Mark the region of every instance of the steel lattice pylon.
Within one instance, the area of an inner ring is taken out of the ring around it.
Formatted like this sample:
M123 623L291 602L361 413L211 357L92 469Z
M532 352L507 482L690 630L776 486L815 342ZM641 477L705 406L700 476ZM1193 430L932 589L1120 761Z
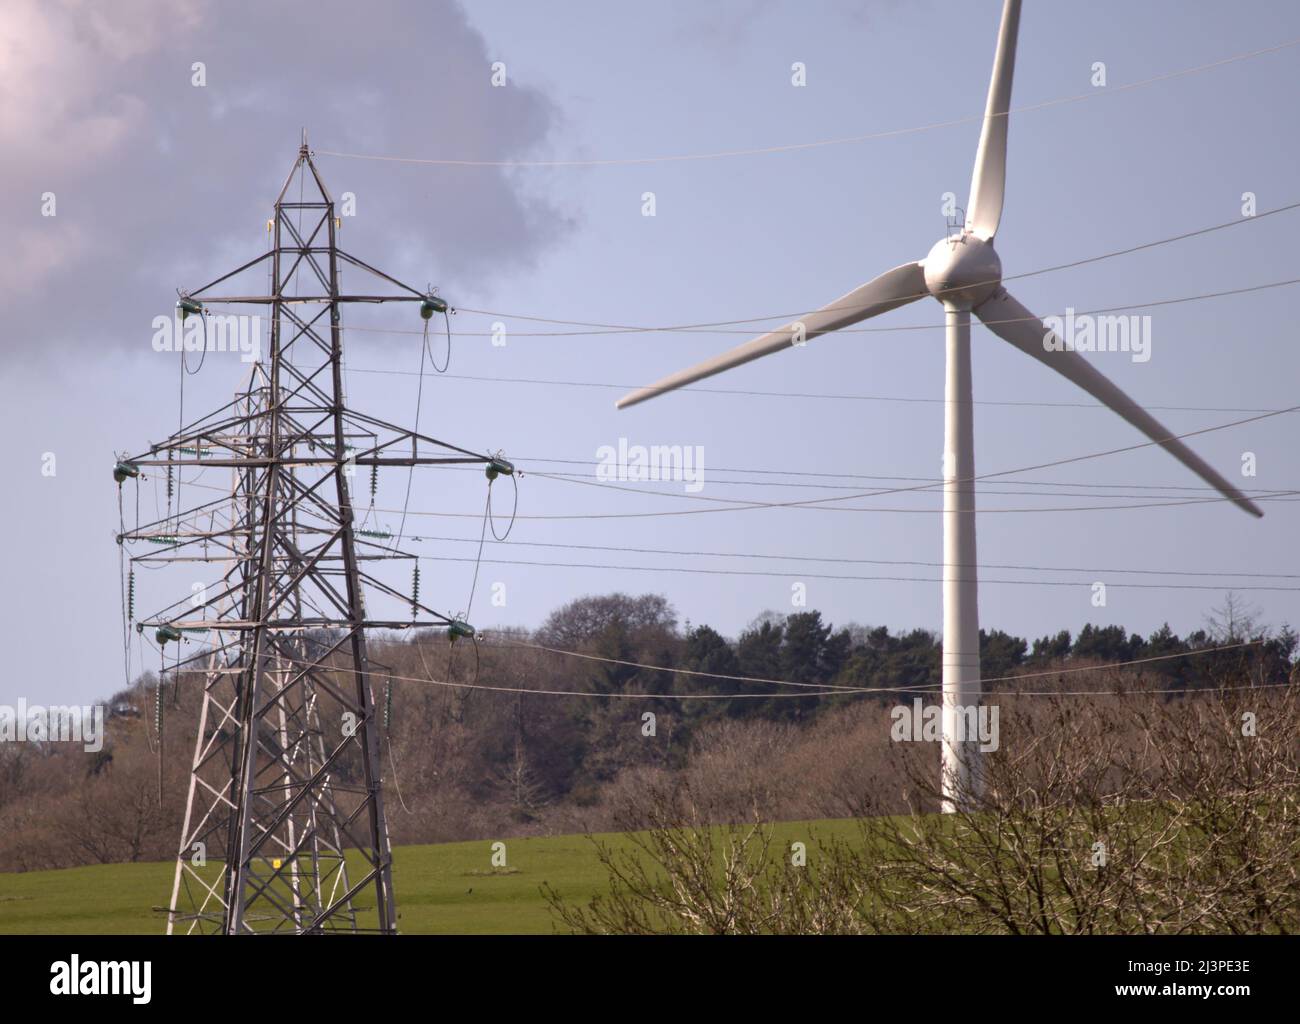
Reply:
M305 142L276 201L268 252L182 298L178 306L207 320L206 305L269 306L269 349L234 402L118 465L118 483L151 467L180 479L186 470L229 468L230 494L120 535L120 543L150 540L164 549L136 560L221 562L225 572L179 615L180 603L136 623L164 645L204 634L210 641L199 654L177 660L177 673L205 680L189 792L168 914L168 932L396 931L396 921L372 668L367 653L367 628L447 627L452 638L469 630L362 568L371 559L410 558L387 536L360 528L349 489L357 467L476 463L511 473L510 463L453 446L347 409L343 392L341 307L346 303L419 302L424 316L447 306L338 249L334 205ZM269 271L267 294L215 294L212 289L257 267ZM382 282L387 293L343 294L339 269L345 265ZM367 617L366 592L404 610L387 620Z

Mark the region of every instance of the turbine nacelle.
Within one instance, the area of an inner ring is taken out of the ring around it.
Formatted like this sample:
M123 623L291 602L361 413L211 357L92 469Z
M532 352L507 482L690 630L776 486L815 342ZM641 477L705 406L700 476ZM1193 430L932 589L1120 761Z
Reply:
M930 294L940 301L969 309L978 306L993 294L1001 282L1002 265L991 241L970 232L965 232L960 235L942 239L936 243L922 262L926 287Z

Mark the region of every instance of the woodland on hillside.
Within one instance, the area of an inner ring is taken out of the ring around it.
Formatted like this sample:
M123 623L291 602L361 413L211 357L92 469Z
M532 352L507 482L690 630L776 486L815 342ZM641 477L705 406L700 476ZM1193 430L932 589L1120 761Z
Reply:
M444 637L372 639L390 831L395 844L608 830L624 826L628 807L662 787L687 791L712 822L773 821L889 814L934 803L897 759L889 709L939 686L942 643L929 631L830 625L817 611L762 615L733 640L705 624L679 623L671 605L660 595L584 597L557 610L536 631L508 630L452 646ZM180 831L202 687L201 675L147 674L111 697L107 739L101 752L87 753L76 743L0 743L0 870L30 870L83 864L172 858ZM1208 708L1223 688L1294 689L1297 635L1290 627L1262 627L1231 598L1198 630L1180 637L1165 626L1145 638L1116 626L1087 626L1030 641L996 630L980 634L985 690L1020 722L1043 691L1176 691L1152 699ZM1057 712L1067 720L1092 721L1103 699L1072 696ZM161 697L165 727L160 757L153 717ZM929 744L914 754L925 766L937 766L937 749ZM323 699L320 714L324 732L340 727Z

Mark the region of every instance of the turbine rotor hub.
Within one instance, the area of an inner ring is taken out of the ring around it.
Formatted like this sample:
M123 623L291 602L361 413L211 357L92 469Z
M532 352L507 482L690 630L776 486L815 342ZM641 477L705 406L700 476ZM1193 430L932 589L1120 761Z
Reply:
M937 300L953 303L966 308L974 308L990 297L1001 283L1001 262L990 241L965 231L962 235L941 239L932 248L924 261L924 273L927 289Z

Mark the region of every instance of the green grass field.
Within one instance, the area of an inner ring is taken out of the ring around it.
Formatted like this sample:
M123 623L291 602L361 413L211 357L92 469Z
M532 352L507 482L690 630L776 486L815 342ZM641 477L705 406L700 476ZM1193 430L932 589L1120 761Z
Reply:
M394 854L394 880L401 932L445 934L549 934L555 930L552 916L540 889L547 882L567 900L583 902L604 889L607 880L590 838L580 835L506 840L507 869L492 871L490 841L397 847ZM0 933L35 934L117 934L162 933L166 915L150 908L165 905L170 897L173 863L154 862L89 866L55 871L0 874ZM776 826L776 839L785 844L801 839L812 847L816 839L847 838L856 833L851 819L784 823ZM612 843L627 843L625 836L614 834L595 837Z

